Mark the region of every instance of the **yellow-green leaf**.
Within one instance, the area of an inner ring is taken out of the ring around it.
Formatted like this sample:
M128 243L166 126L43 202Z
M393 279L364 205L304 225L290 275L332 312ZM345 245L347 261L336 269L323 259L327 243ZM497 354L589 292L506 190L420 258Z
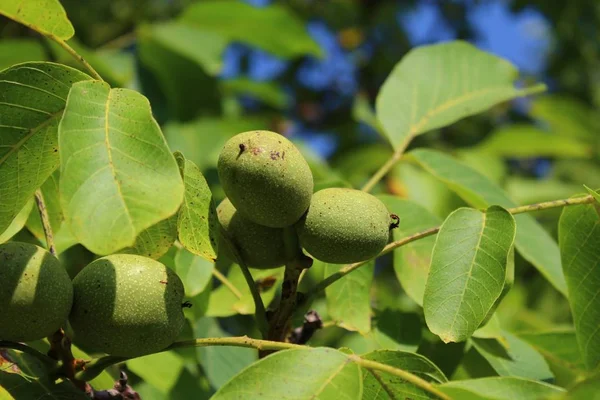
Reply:
M32 29L44 35L52 37L53 36L63 40L69 40L74 34L74 28L69 20L63 7L58 0L0 0L0 14L27 26Z

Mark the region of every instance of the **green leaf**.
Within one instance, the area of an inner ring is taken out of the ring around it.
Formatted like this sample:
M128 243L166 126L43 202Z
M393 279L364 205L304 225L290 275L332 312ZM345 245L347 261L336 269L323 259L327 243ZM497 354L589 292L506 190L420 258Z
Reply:
M525 341L535 348L539 353L543 355L556 376L558 385L569 384L585 374L585 366L582 359L574 328L566 328L564 329L555 329L548 331L519 333L518 337Z
M552 380L554 376L547 363L543 357L530 345L516 336L510 333L505 331L504 334L505 341L502 343L495 339L488 339L472 338L473 344L477 350L488 362L497 374L501 376L515 376L532 379L543 380Z
M13 397L0 397L2 400L15 398L15 400L26 399L39 399L62 400L66 399L73 400L90 400L87 395L68 381L63 381L57 384L51 381L47 378L37 379L30 379L18 374L8 373L0 371L0 395L3 395L2 389Z
M242 398L246 400L259 399L292 399L297 400L324 399L357 400L362 399L362 385L361 370L355 363L349 362L347 355L337 350L329 348L307 348L286 350L277 352L249 366L218 390L211 400L237 399Z
M98 81L87 81L74 84L69 95L64 115L59 128L59 140L61 152L61 176L60 185L61 203L67 224L78 241L96 254L109 254L122 248L133 245L139 233L176 213L183 199L183 183L176 163L156 122L152 116L149 103L145 97L134 91L126 89L111 89L106 83Z
M563 266L569 293L569 301L573 316L579 346L586 365L591 370L597 367L600 363L600 329L599 325L600 317L600 218L593 205L579 205L581 206L565 207L562 212L559 223L559 240Z
M228 40L247 43L284 58L291 58L306 55L320 56L322 53L320 48L317 44L308 34L302 20L285 7L276 4L265 7L257 8L239 1L224 0L220 1L204 1L193 4L186 9L180 19L185 23L206 30L218 33Z
M222 285L212 291L206 316L225 317L240 314L245 315L254 314L255 310L253 299L240 267L236 264L232 264L226 277L230 282L239 292L242 295L240 299L226 285ZM268 289L261 292L261 297L266 308L274 298L277 289L280 285L283 278L284 268L276 268L267 270L249 269L255 281L267 278L275 278L275 283Z
M279 109L284 109L289 105L289 100L287 95L284 91L281 86L273 82L256 81L245 78L237 78L221 81L226 94L249 95L256 98L269 106Z
M475 148L487 154L504 157L556 157L589 158L592 154L592 150L590 145L583 143L580 140L570 136L563 136L547 132L532 125L517 124L502 128L491 133L485 140L478 144Z
M41 44L37 40L20 38L8 38L4 37L0 43L0 71L10 67L16 64L32 61L43 61L47 59L47 57Z
M10 224L5 231L0 234L0 243L4 243L10 239L24 227L31 212L33 208L34 202L33 198L27 202L23 208L16 216ZM37 213L37 208L33 210Z
M211 280L214 267L214 263L210 262L203 258L197 256L183 248L177 250L175 257L175 269L178 275L181 279L184 285L186 297L193 297L199 295L207 286Z
M558 395L564 392L562 388L545 383L517 377L490 377L477 379L455 381L446 383L438 387L438 389L455 399L466 400L533 400L546 399L552 396Z
M167 393L173 388L177 381L180 374L184 367L184 361L178 354L172 351L167 351L133 359L126 361L127 368L143 379L147 382L151 382L153 386L162 393Z
M19 1L11 0L0 0L0 14L16 21L42 34L51 37L55 37L64 40L70 39L74 34L74 29L66 14L64 9L58 0L23 0Z
M507 343L504 337L504 333L501 328L500 321L495 312L487 323L474 332L473 337L477 338L488 339L495 339L507 347Z
M327 306L330 317L340 326L348 330L355 331L365 334L371 330L371 316L370 295L375 265L374 259L368 263L342 279L326 288L326 292ZM325 269L325 277L337 272L343 266L335 264L326 264Z
M394 250L394 270L399 281L408 296L418 304L423 306L423 297L431 260L431 256L435 240L434 235L410 243ZM400 226L392 231L394 240L399 240L432 227L439 226L442 221L418 203L389 195L377 196L386 206L390 212L397 214L400 218Z
M487 207L494 204L507 208L517 206L503 190L476 171L440 152L424 149L418 149L409 153L423 168L443 182L468 203L474 207ZM515 241L515 247L527 261L531 262L540 272L557 290L566 295L566 285L560 261L560 253L557 245L548 232L541 227L531 215L525 214L515 215L515 220L517 224L517 233Z
M95 390L104 390L113 388L115 381L115 379L105 370L89 382ZM72 344L71 346L71 350L75 359L89 360L93 358L91 356Z
M214 262L216 258L218 247L218 234L219 224L216 213L216 208L212 193L206 180L197 166L191 161L183 159L181 154L177 153L176 158L183 176L185 191L183 204L181 206L177 223L178 237L180 242L187 250L208 260Z
M492 206L484 212L467 208L460 208L448 216L438 233L433 251L429 275L425 289L423 304L426 322L430 330L439 336L445 343L463 341L467 339L487 320L503 290L505 285L507 266L514 241L516 227L512 215L500 207Z
M37 62L20 64L0 72L0 91L2 98L0 105L0 135L2 139L0 150L0 232L3 232L32 197L34 193L46 180L59 164L57 136L58 125L64 109L68 93L72 83L90 78L86 75L68 67L52 63Z
M568 390L568 393L558 399L563 400L600 400L600 376L596 376L578 383L574 386Z
M589 194L596 200L596 202L600 204L600 193L597 191L596 191L585 185L584 186L584 187Z
M143 36L147 35L165 47L195 62L201 67L210 75L216 75L221 71L222 65L222 54L228 43L220 34L207 30L198 28L179 22L167 22L163 23L140 27L138 31L138 35Z
M161 258L171 247L175 242L177 238L177 214L174 215L151 226L140 233L138 235L133 246L120 251L120 253L126 253L142 255L150 258L157 259Z
M363 380L363 400L378 400L388 399L392 400L401 398L420 399L437 399L437 397L417 387L410 383L391 375L381 371L369 370L363 368L362 372ZM397 368L404 370L418 376L423 379L432 383L438 384L447 382L447 379L437 366L423 356L418 354L400 351L379 350L360 356L364 359L374 361Z
M246 367L256 361L258 357L258 352L254 349L226 346L209 346L207 347L200 347L196 349L197 358L202 368L213 388L218 389ZM214 337L231 337L228 333L221 329L216 319L212 318L202 318L196 322L194 330L195 337L201 338Z
M446 43L419 47L410 51L395 67L384 83L378 95L376 104L377 116L394 148L403 150L415 136L453 123L465 117L479 113L499 103L515 98L544 90L545 86L540 84L526 89L515 88L514 83L518 76L518 71L512 64L491 54L484 52L465 42L456 41Z
M554 133L572 138L576 138L588 140L595 140L597 136L598 122L596 115L596 111L577 98L569 97L553 94L538 97L534 99L529 113L533 117L544 122L550 129Z

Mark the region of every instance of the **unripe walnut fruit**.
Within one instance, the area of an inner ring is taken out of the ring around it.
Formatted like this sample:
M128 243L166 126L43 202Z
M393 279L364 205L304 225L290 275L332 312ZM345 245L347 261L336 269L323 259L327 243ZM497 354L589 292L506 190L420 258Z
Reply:
M84 268L73 280L74 292L74 304L69 320L74 333L74 342L94 351L102 352L117 356L134 357L162 350L174 342L183 327L184 319L182 308L184 288L180 279L174 272L158 261L138 255L118 254L104 257L94 261Z
M313 195L310 207L305 217L299 221L296 227L300 242L303 248L314 257L324 262L340 264L351 263L367 260L375 256L384 248L388 241L391 218L386 206L377 198L363 191L339 188L330 188L318 191Z
M271 228L257 224L245 218L237 211L230 201L226 198L221 202L217 208L217 214L222 230L222 235L226 236L237 248L241 258L248 267L267 269L284 265L286 261L285 256L285 249L282 228ZM238 262L226 243L224 238L220 243L219 250L230 260Z
M0 340L24 342L40 339L50 335L59 329L66 321L72 305L73 289L71 281L67 273L56 258L44 249L34 245L26 243L11 242L0 245Z
M218 174L225 193L239 213L249 220L268 227L279 228L293 225L305 212L310 204L313 188L313 178L308 164L294 144L284 137L276 133L268 131L249 131L237 135L228 140L221 151L218 162Z

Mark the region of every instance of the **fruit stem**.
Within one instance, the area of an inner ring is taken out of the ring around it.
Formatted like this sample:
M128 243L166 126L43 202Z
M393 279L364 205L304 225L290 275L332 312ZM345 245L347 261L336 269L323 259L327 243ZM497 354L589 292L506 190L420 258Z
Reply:
M47 247L49 251L52 255L57 256L57 254L54 242L54 238L52 229L46 205L44 200L43 195L40 189L36 190L34 195L36 203L40 216L42 225L46 240Z
M49 369L56 367L57 361L46 355L34 348L22 343L7 341L0 341L0 349L11 349L16 350L34 357L44 364L45 367Z
M506 210L513 215L523 213L562 207L594 203L595 199L591 194L586 196L555 200L527 205L510 208ZM319 293L323 291L329 286L360 267L370 261L370 260L360 262L346 265L337 272L327 277L306 293L302 303L307 304ZM382 256L396 249L412 242L438 233L441 226L436 226L392 242L385 246L384 248L375 258Z

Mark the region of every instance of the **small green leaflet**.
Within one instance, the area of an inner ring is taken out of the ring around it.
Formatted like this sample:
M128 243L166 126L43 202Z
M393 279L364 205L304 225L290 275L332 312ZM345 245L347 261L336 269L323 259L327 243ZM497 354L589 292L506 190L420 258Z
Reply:
M0 0L0 14L16 21L42 34L47 36L64 40L70 39L75 34L74 29L66 14L64 9L59 0Z
M177 164L167 145L160 129L152 115L148 101L143 95L128 89L111 89L106 83L98 81L85 81L74 84L69 94L65 111L59 127L59 137L61 169L60 191L62 207L66 222L79 242L96 254L109 254L134 244L139 233L176 213L183 200L184 188Z
M337 325L352 331L358 331L363 334L368 333L371 329L371 305L370 294L375 264L374 260L370 260L367 264L335 283L326 288L327 307L330 317L336 321ZM325 276L328 276L339 271L342 266L335 264L325 264Z
M58 125L64 109L68 93L72 83L89 79L89 76L74 69L59 64L40 62L33 62L16 65L0 72L0 91L2 98L0 105L0 135L2 142L0 149L0 220L0 233L5 230L37 190L59 165L59 158L57 138Z
M440 228L433 251L429 275L424 294L424 308L425 318L429 329L445 342L457 342L466 340L483 324L487 321L504 289L508 262L515 237L516 227L512 215L499 206L492 206L484 212L467 208L461 208L450 214Z
M177 226L179 241L187 250L212 262L216 259L218 247L218 234L219 224L216 213L216 206L210 189L206 180L197 166L191 160L185 160L181 153L176 152L175 157L183 177L185 190L184 201L179 212Z
M559 239L564 273L566 278L569 291L569 300L574 320L577 338L583 359L589 370L595 369L600 363L600 217L596 211L594 205L581 205L564 208L559 221Z
M403 150L415 136L450 124L468 116L476 114L504 101L545 90L545 86L540 84L524 89L515 88L514 83L518 76L518 71L513 65L502 59L478 49L472 45L461 41L455 41L439 44L419 47L410 51L396 66L384 83L377 98L376 106L377 116L394 148Z

